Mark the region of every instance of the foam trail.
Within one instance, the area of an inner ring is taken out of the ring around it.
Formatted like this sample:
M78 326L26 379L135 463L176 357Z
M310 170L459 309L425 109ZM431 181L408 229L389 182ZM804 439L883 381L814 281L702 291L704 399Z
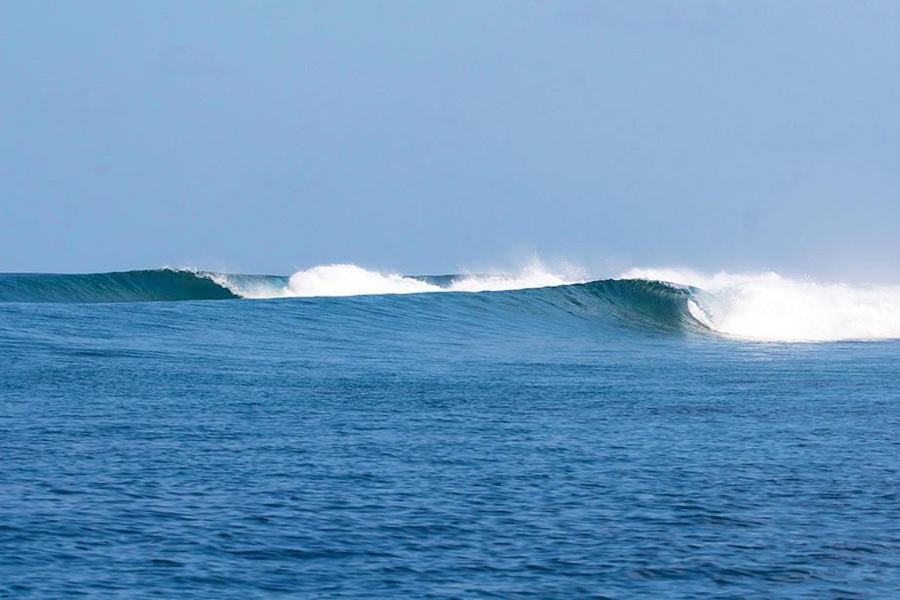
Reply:
M779 341L825 341L900 338L900 286L862 286L794 280L775 273L751 274L736 274L720 273L708 276L688 271L652 269L632 269L620 277L663 281L700 288L690 309L697 319L715 331L735 337Z
M391 273L385 274L367 270L352 264L336 264L319 266L294 273L290 278L287 288L283 291L282 296L341 296L422 293L434 291L441 291L439 287L414 279Z
M584 279L568 272L558 273L551 272L541 262L533 262L516 275L502 274L466 274L454 280L446 290L451 291L475 292L488 291L502 291L557 286L584 282Z
M353 264L339 264L321 265L294 273L287 281L280 284L274 280L265 282L255 281L250 283L238 281L232 276L224 275L219 276L218 282L244 297L257 299L264 298L341 296L448 292L473 292L511 290L562 285L581 281L567 274L554 274L540 263L535 262L516 275L494 274L467 274L435 278L419 278L368 270Z

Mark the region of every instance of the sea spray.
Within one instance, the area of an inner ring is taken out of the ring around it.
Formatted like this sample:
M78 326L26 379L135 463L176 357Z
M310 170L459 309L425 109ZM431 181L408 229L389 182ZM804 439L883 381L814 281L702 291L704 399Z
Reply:
M243 297L258 299L293 297L334 297L367 295L460 292L502 291L557 286L583 282L584 278L578 276L571 267L555 272L536 260L516 273L468 273L440 276L412 276L366 269L358 265L342 263L317 266L296 272L283 282L273 280L265 282L247 280L242 282L231 276L226 275L217 280Z
M840 283L822 283L788 278L772 272L759 274L728 274L703 275L694 272L665 269L633 269L620 277L663 281L692 286L700 290L695 299L695 316L715 331L731 336L771 341L830 341L856 339L887 339L900 338L900 286L852 286Z

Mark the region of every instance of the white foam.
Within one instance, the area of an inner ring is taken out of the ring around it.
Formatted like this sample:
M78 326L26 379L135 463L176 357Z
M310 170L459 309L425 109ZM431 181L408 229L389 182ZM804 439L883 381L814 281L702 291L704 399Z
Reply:
M697 287L706 292L700 300L699 315L692 309L692 314L711 329L730 336L775 341L824 341L862 339L887 339L900 338L900 286L851 286L839 283L821 283L791 279L772 272L759 274L736 274L720 273L710 276L688 271L653 269L633 269L621 275L622 278L656 280Z
M339 264L321 265L292 274L286 287L272 287L260 284L255 287L241 286L239 294L249 298L314 297L428 293L433 292L473 292L511 290L562 285L579 281L568 274L554 274L537 261L522 269L518 274L468 274L457 277L446 287L394 273L386 273L369 270L353 264ZM235 285L233 281L222 282L233 290Z
M385 274L367 270L352 264L336 264L319 266L296 272L290 278L288 286L284 291L283 296L309 297L314 296L342 296L421 293L441 290L436 286L392 273Z
M243 298L254 299L266 299L282 297L284 288L273 281L261 278L224 273L204 272L198 274L209 278L219 285L229 290L233 293Z
M568 268L561 273L555 273L546 268L542 263L535 261L523 269L517 274L505 274L501 273L487 274L467 274L456 280L445 290L471 292L513 290L556 286L583 282L584 280Z

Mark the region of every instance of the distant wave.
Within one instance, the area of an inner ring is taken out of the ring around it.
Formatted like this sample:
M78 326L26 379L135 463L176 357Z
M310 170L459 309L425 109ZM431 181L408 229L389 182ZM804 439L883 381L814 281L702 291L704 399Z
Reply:
M34 302L79 303L164 301L231 299L240 297L235 292L215 281L212 274L194 271L163 268L159 269L87 274L0 274L0 302Z
M900 338L900 287L854 287L792 280L775 274L702 276L688 271L637 269L622 274L619 278L584 282L534 266L515 275L467 274L432 276L410 276L366 270L353 264L318 266L289 276L234 274L184 269L162 269L90 274L0 274L0 302L93 303L282 298L301 297L426 294L449 292L503 292L484 295L485 309L508 310L530 307L531 312L550 310L588 320L598 319L624 327L721 335L734 338L780 341L819 341Z

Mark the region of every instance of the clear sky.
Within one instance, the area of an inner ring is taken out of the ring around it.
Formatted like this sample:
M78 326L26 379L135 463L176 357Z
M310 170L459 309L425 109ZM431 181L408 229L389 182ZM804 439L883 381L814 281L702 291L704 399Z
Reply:
M95 271L172 265L277 273L338 261L409 273L442 273L499 264L533 253L603 271L639 266L685 266L703 270L774 270L837 277L900 280L900 3L892 1L514 1L56 2L13 0L0 3L0 271Z

